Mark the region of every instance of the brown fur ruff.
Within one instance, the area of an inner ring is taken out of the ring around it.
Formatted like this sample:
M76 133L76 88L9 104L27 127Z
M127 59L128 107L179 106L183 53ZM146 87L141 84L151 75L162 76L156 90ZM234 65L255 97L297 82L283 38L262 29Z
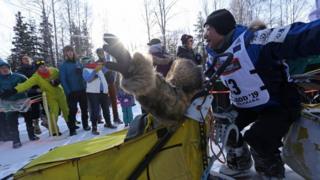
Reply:
M167 125L171 125L183 120L184 113L191 102L191 99L196 92L200 89L203 81L202 74L202 69L194 64L192 61L183 59L178 59L174 61L168 74L166 79L161 75L157 73L152 66L151 60L144 56L138 53L137 52L134 56L130 66L130 74L132 74L131 78L122 79L121 86L130 93L134 94L136 98L145 110L153 115L161 123Z

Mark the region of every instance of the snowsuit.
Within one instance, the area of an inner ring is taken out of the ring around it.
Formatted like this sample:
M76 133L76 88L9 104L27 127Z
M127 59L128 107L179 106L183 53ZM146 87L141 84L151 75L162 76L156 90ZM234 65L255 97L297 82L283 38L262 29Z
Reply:
M76 119L76 115L78 111L77 104L79 103L81 111L81 116L82 124L83 128L87 128L88 124L88 104L86 94L86 83L83 78L82 76L83 66L81 63L76 60L65 60L63 64L59 67L61 84L67 97L67 99L69 110L69 119L72 126L75 126Z
M27 112L23 114L27 119L36 119L40 118L40 106L41 102L37 102L32 104L30 110ZM19 69L18 68L17 73L23 74L24 75L28 78L30 78L36 71L36 67L33 65L21 65ZM39 87L37 86L33 86L27 93L28 97L32 97L41 95L41 92L38 92Z
M220 77L222 81L230 90L230 98L231 102L239 113L236 123L240 131L251 123L256 122L245 133L238 143L232 145L237 148L242 145L244 140L263 158L271 158L277 156L280 152L278 148L282 145L282 138L287 132L291 124L299 118L301 109L299 95L293 83L289 82L285 70L285 65L282 60L308 56L320 53L320 43L316 40L320 38L320 21L315 21L310 23L295 23L285 27L261 30L256 32L248 30L246 27L238 26L226 36L227 38L222 46L227 48L217 50L207 49L210 56L214 56L218 53L226 52L230 52L234 54L234 61L228 70Z
M17 85L15 88L18 92L23 92L27 90L36 85L38 85L43 92L46 92L47 100L50 113L51 123L58 120L59 113L59 109L61 110L64 118L66 122L68 122L68 118L69 110L67 104L65 95L63 90L61 86L56 86L56 87L50 84L50 80L54 80L58 78L59 77L59 73L58 69L51 67L49 69L50 75L48 78L44 78L38 74L38 72L34 73L34 75L32 75L30 79L29 79L25 82Z
M122 90L120 89L118 92L118 99L120 102L123 114L123 120L125 124L126 125L130 124L130 123L133 119L132 105L133 107L135 104L134 97L131 95L126 93Z

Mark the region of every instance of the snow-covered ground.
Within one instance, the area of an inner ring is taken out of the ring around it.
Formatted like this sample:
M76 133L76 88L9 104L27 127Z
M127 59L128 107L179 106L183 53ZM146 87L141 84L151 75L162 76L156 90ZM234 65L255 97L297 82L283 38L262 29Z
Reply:
M12 148L12 142L0 142L0 179L8 176L14 173L18 170L24 166L33 159L49 151L53 148L81 141L106 135L124 128L124 125L118 125L118 128L113 130L103 127L103 124L99 124L99 129L100 135L98 136L91 135L91 131L84 131L79 123L80 128L77 131L78 134L74 136L69 137L69 132L63 118L60 117L58 123L62 136L58 137L49 137L48 131L43 127L41 127L42 133L39 141L29 141L25 125L23 118L19 118L19 124L20 136L22 144L23 144L21 148L15 149ZM291 168L286 167L286 179L291 180L303 180L303 178L298 175L290 169ZM142 112L139 104L133 107L134 117ZM216 162L211 170L212 171L218 171L222 163ZM119 112L120 118L122 115L121 108L119 106ZM81 118L79 113L76 119L80 120ZM110 107L110 112L112 112L111 109Z
M124 128L124 124L118 125L117 129L104 128L103 124L99 124L98 127L100 134L99 136L92 135L91 131L84 131L81 124L77 124L80 127L77 131L77 135L69 137L69 132L66 124L63 118L59 117L58 123L62 136L58 137L49 137L49 133L46 128L41 126L42 133L39 136L41 140L35 141L29 141L24 120L23 118L19 118L19 126L20 138L22 143L22 147L15 149L12 148L12 142L10 141L4 142L0 141L0 179L14 173L33 159L47 152L53 148L81 141L106 135ZM141 109L139 104L137 102L137 105L133 107L134 116L141 114ZM122 107L118 106L119 115L122 120L122 113L121 108ZM81 118L81 115L77 113L77 118L80 122ZM113 117L111 108L110 107L111 118Z

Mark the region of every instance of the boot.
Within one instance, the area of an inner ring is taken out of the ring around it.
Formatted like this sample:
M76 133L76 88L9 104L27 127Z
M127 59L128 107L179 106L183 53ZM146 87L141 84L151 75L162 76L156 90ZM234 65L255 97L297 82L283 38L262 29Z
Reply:
M74 123L73 123L70 121L68 121L67 124L69 131L69 135L72 136L77 134L76 131Z
M30 141L36 141L40 139L38 136L34 135L31 137L29 137Z
M116 129L117 127L117 126L110 124L105 124L104 126L105 128Z
M21 142L19 141L15 142L13 142L13 148L16 149L22 146Z
M63 134L60 132L57 133L59 134L53 133L52 136L61 136Z
M123 122L118 118L113 120L115 121L114 122L119 124L123 124Z
M32 121L34 129L34 133L39 135L40 133L41 135L41 130L39 124L39 120L37 119L33 119Z
M91 127L87 125L88 126L86 126L82 128L86 131L90 131L91 129Z
M93 126L92 129L92 134L95 135L99 135L100 133L98 131L96 126Z
M38 134L37 135L41 134L41 130L39 124L39 120L37 119L33 119L34 133L34 134Z
M40 115L41 123L40 124L47 129L49 129L48 125L48 121L46 117L46 116L41 113Z
M253 149L251 147L251 151L253 159L254 159L256 172L259 174L262 179L269 179L267 180L276 179L284 179L285 177L285 171L284 164L279 153L271 154L273 155L265 156L263 157L259 154Z
M233 177L233 178L250 176L251 173L250 170L252 163L251 155L247 144L245 143L244 142L243 146L235 148L229 147L227 149L227 164L222 166L219 171L222 174Z

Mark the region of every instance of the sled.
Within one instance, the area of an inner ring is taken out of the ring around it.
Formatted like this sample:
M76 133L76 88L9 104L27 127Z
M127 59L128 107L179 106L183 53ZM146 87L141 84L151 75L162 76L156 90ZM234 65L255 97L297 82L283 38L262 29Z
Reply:
M303 74L299 74L293 75L291 77L296 84L306 90L320 90L320 69L315 70L311 71L310 71Z
M319 167L320 158L320 104L305 104L301 114L301 118L296 122L294 122L285 138L283 150L283 158L286 164L297 173L306 179L315 180L320 179L320 165Z
M14 179L32 180L43 179L51 180L62 179L109 179L118 180L127 179L156 143L160 137L161 127L134 139L124 142L127 130L123 130L106 136L65 146L57 148L34 160L20 170L14 175ZM173 135L156 156L142 172L138 179L153 179L157 180L170 179L200 179L203 170L202 157L200 152L199 122L193 120L187 119Z
M163 127L159 127L132 139L125 141L127 134L127 130L116 132L106 136L56 148L34 160L21 169L14 175L14 179L28 180L47 179L105 179L120 180L127 179L131 180L140 179L150 179L154 180L173 179L208 179L211 167L216 158L220 156L222 152L214 156L209 158L208 147L208 137L213 138L214 143L221 144L222 149L228 134L233 128L231 121L233 116L225 115L219 115L220 121L213 125L213 115L210 109L213 98L209 94L211 82L216 81L221 70L215 73L205 89L199 93L185 114L185 120L174 130ZM214 128L222 128L212 134L208 133ZM226 63L231 61L228 53L228 59Z
M57 137L59 133L59 131L58 126L56 121L55 118L56 117L51 117L50 112L48 105L46 93L44 92L42 92L43 106L46 116L48 124L49 135L52 136L55 134Z

